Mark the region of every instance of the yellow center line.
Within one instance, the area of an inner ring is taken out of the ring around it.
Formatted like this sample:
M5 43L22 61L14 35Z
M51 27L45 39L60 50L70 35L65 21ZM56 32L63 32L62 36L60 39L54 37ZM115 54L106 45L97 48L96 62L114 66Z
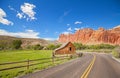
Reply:
M94 58L93 59L85 71L80 78L87 78L93 66L96 59L96 56L94 55L93 54Z

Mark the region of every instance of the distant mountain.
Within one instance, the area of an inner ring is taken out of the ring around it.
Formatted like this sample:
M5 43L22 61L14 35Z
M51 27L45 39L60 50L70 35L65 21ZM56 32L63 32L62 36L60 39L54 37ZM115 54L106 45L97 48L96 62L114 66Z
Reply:
M49 44L58 44L58 42L56 41L50 41L42 39L38 39L28 38L19 38L15 37L7 36L0 35L0 44L4 44L3 43L7 45L7 44L11 44L13 40L21 40L22 42L22 46L21 44L22 48L24 48L30 45L34 45L39 44L43 46L47 46Z
M58 41L64 43L64 42L68 42L68 41L81 43L90 45L93 44L99 44L104 43L116 45L120 45L120 25L118 26L117 26L111 29L107 30L103 29L105 28L100 28L97 30L95 30L88 28L78 30L73 34L61 34L59 37Z

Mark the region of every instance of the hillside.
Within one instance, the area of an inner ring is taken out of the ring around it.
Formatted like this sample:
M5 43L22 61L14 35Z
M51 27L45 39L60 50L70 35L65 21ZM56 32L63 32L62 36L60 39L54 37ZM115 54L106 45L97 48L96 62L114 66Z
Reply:
M57 41L50 41L42 39L38 39L26 38L20 38L8 36L4 36L0 35L0 44L4 44L8 46L10 45L8 44L11 44L13 40L21 40L22 42L22 46L21 44L22 48L24 48L30 45L34 45L39 44L43 46L47 46L49 44L57 44Z
M117 26L111 29L107 30L103 29L105 28L100 28L97 30L95 30L88 28L78 30L73 34L62 34L59 36L59 40L58 41L63 43L68 41L81 43L86 44L90 44L88 45L95 44L99 44L104 43L116 45L120 45L120 25L118 26Z

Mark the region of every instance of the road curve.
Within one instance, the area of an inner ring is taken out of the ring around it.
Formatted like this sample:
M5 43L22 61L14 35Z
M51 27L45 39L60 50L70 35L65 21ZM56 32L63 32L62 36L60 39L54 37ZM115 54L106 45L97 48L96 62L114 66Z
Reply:
M102 54L94 53L91 54L89 53L86 54L86 52L83 57L75 59L63 64L44 70L30 74L20 77L21 78L81 78L81 77L85 71L91 63L92 59L93 61L93 56L92 54L94 54L96 57L96 58L92 67L91 68L90 72L88 74L87 78L120 78L120 63L113 59L110 54Z
M89 54L84 54L84 56L70 61L66 63L60 65L50 68L48 68L48 69L33 73L20 77L21 78L80 78L80 77L83 73L92 60L93 59L93 55Z
M90 73L89 74L88 78L120 78L120 63L113 59L111 55L109 54L96 54L96 58L97 57L93 67Z

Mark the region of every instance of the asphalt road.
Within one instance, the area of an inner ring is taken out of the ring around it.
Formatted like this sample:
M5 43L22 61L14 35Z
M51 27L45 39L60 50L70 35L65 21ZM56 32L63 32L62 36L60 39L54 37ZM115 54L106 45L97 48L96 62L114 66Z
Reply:
M84 54L84 56L80 58L75 59L61 65L60 65L50 68L37 72L33 73L20 77L21 78L81 78L81 77L90 64L93 59L93 55L88 53L86 54ZM98 54L94 53L94 54L96 57L95 61L89 73L88 74L87 78L120 78L120 63L113 59L112 58L110 55L106 54Z
M88 78L120 78L120 63L113 59L111 55L107 54L96 54L96 60L92 69L91 68L91 72L89 74Z

